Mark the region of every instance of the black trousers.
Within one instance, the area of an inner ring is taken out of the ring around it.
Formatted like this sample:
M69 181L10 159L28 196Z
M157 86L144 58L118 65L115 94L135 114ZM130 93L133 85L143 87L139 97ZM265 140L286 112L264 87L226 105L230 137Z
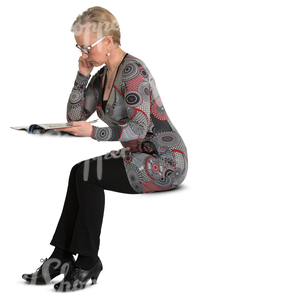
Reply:
M105 156L104 155L83 161L73 166L70 173L68 187L64 205L56 230L50 244L54 246L74 254L79 254L91 257L97 256L100 243L100 237L103 218L105 205L105 195L104 190L109 190L124 193L136 194L128 180L123 163L123 157Z

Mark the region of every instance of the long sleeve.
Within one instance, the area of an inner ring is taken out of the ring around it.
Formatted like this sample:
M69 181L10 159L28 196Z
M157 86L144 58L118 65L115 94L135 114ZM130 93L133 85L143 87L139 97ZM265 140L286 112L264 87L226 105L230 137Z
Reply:
M86 89L86 86L90 77L85 76L78 71L73 88L68 101L67 108L67 122L74 121L86 120L94 113L97 104L94 95L92 85L91 87L90 83Z
M122 74L121 91L117 90L119 100L125 103L129 120L126 124L115 125L107 127L99 127L93 126L92 138L98 141L114 141L127 142L138 139L142 139L146 136L150 122L150 87L148 74L144 67L135 62L131 61L125 65Z

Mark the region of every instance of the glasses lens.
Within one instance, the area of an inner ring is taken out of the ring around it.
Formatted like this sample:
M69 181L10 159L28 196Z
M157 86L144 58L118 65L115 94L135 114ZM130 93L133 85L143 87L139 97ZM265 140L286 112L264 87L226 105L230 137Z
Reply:
M88 54L88 52L89 54L88 49L81 48L81 47L76 44L76 46L80 52L85 52L83 53Z

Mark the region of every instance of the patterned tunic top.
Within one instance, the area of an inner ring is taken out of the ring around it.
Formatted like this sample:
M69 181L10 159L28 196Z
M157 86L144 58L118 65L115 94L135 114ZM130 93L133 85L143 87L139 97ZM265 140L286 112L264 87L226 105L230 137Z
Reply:
M187 174L188 164L187 150L182 138L169 118L164 107L156 86L155 81L149 70L143 61L127 53L118 67L112 90L111 90L104 112L102 105L107 69L106 65L93 76L88 84L89 78L78 72L67 106L67 118L68 122L72 121L87 120L96 110L98 117L106 123L109 127L99 127L93 126L92 138L97 141L120 141L124 148L115 153L123 153L122 157L129 182L136 192L143 193L173 189L183 182Z

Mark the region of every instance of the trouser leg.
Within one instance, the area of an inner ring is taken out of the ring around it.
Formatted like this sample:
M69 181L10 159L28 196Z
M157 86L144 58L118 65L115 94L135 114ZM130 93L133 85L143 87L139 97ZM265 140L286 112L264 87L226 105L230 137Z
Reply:
M77 193L79 204L79 208L73 233L72 239L69 250L74 253L78 253L85 256L97 256L100 240L100 236L103 219L105 203L105 197L104 190L100 182L92 171L88 172L88 178L84 177L85 166L83 163L79 168L76 174ZM93 169L92 163L96 162L91 160L90 163L89 168Z
M102 226L105 203L105 198L104 189L126 193L136 193L129 184L121 157L106 159L102 156L81 162L73 167L70 174L69 185L65 202L62 214L53 238L51 242L52 245L73 253L78 253L87 256L93 256L98 252L100 240L99 238Z
M50 244L66 251L70 251L69 246L71 243L72 238L74 229L74 225L76 222L77 217L79 208L79 201L77 191L76 174L78 170L83 163L84 162L80 162L73 166L70 172L68 186L65 200L62 212L57 226L54 235Z

